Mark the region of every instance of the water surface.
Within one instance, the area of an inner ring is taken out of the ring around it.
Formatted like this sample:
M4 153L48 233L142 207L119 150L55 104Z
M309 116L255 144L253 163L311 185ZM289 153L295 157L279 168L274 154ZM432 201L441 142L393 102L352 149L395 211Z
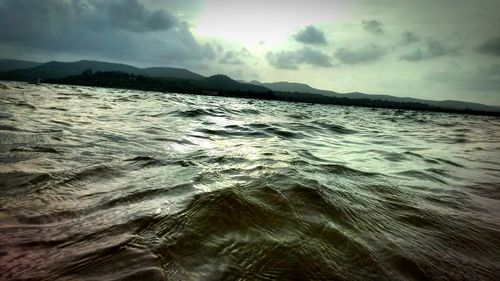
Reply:
M5 85L0 93L0 280L497 280L500 274L500 118L380 109L317 105L95 88L1 82Z

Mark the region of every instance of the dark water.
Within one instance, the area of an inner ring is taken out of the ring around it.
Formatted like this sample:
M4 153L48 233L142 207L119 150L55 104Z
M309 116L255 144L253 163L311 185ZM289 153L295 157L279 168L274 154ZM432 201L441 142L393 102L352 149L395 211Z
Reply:
M500 118L333 106L327 106L78 87L3 83L8 86L0 90L0 280L499 280L500 269Z

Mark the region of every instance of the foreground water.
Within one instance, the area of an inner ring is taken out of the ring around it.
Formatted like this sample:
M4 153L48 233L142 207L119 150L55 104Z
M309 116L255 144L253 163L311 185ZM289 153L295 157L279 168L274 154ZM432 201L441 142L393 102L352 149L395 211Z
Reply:
M1 82L0 103L0 280L430 280L498 280L500 271L500 119L491 117L290 103L53 85L35 85Z

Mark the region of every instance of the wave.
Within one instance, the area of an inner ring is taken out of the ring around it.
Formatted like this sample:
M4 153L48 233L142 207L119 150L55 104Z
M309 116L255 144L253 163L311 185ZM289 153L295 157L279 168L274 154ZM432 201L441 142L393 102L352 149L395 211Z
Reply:
M46 85L38 86L8 82L8 89L0 92L0 280L391 280L496 280L500 270L500 210L498 152L500 139L499 118L302 104L92 88Z

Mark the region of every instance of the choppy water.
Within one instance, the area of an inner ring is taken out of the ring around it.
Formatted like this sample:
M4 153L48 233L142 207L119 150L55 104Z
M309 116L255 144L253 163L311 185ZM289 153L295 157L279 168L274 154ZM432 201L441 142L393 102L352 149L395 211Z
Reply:
M500 118L489 117L275 102L68 86L3 83L0 94L0 280L401 280L499 280L500 270Z

